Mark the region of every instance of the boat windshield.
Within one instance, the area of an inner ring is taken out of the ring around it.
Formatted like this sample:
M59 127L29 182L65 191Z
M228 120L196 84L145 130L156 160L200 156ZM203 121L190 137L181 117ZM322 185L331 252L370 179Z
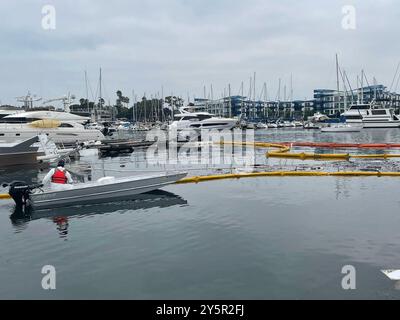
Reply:
M375 109L371 110L371 114L374 115L385 115L387 114L386 109L380 109L374 110Z
M187 115L181 116L183 115L177 115L174 117L177 121L181 120L192 121L201 121L212 118L212 115L204 114L189 114L191 115Z
M350 107L349 110L365 110L370 109L370 105L354 105Z
M212 118L212 116L210 115L204 114L200 114L199 113L198 118L200 121Z
M2 118L1 118L0 122L5 123L29 123L35 121L42 120L39 118L35 118L19 117L15 117L7 118L9 117L4 117Z

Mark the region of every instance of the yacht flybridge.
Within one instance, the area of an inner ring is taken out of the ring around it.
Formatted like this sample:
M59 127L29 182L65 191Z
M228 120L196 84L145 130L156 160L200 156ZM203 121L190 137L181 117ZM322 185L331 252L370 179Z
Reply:
M90 117L84 117L76 115L71 113L60 111L28 111L26 112L14 113L6 116L1 119L1 122L14 123L29 123L34 121L41 120L49 119L61 121L72 121L77 123L84 124L90 121Z
M170 128L173 128L177 130L210 130L215 129L220 130L227 129L229 130L235 127L238 121L232 118L227 118L217 117L207 112L199 112L191 113L181 109L181 114L174 114L174 120L170 126Z
M371 109L372 105L370 104L355 104L348 107L350 108L340 115L345 118L347 123L356 123L361 124L363 121L363 117L367 114L367 110Z

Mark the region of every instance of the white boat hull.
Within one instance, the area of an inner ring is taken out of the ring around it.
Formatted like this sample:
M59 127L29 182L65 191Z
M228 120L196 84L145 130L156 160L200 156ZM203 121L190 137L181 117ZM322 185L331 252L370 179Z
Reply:
M82 142L94 140L104 140L104 135L100 131L87 129L81 130L76 130L76 128L65 128L61 129L57 128L31 128L25 125L11 125L7 124L6 126L0 124L0 142L8 143L12 143L18 141L22 141L42 134L46 134L54 143L69 143Z
M399 128L400 126L400 121L395 121L387 122L389 121L383 122L370 122L364 121L364 128Z
M20 143L12 143L6 144L0 143L0 167L37 164L38 160L37 158L40 154L37 146L33 146L38 140L37 136L31 137Z
M334 127L329 127L321 128L321 132L332 133L339 133L344 132L342 133L351 132L359 132L361 131L363 127L361 126L332 126Z
M174 129L179 131L184 130L229 130L233 129L236 125L238 123L234 120L224 119L220 121L209 122L211 121L197 122L189 122L185 123L185 121L180 121L176 123L172 123L170 126L170 129Z
M116 179L107 183L102 184L97 182L85 185L77 185L73 188L68 190L63 190L34 193L30 195L31 205L37 209L43 209L99 203L109 202L128 198L134 195L144 193L158 189L175 182L185 177L188 173L174 173L172 174L165 174Z

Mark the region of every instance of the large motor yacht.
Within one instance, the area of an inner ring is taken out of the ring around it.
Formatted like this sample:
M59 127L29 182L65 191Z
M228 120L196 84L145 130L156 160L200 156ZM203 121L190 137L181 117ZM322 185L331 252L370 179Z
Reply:
M219 130L227 129L229 130L233 128L237 125L238 120L231 118L227 118L217 117L207 112L198 112L192 113L181 110L180 114L174 114L174 120L170 126L170 128L173 128L177 130L210 130L214 129Z
M27 139L40 134L46 134L50 139L56 143L68 143L83 142L93 140L103 140L104 136L99 130L93 129L85 129L84 125L90 118L78 116L67 112L43 111L33 111L13 114L3 117L0 121L0 142L5 142L10 143Z

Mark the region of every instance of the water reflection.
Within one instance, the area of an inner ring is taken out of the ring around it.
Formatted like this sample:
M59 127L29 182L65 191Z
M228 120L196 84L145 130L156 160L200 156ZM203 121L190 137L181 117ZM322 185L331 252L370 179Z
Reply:
M341 196L346 199L346 198L349 199L350 197L350 191L348 188L348 179L344 178L340 179L341 178L337 178L335 181L335 188L336 200L340 200Z
M69 220L71 217L80 218L95 215L109 214L118 211L132 211L142 209L163 208L180 205L180 206L189 204L185 199L173 193L161 190L156 190L154 191L134 196L128 201L122 201L83 206L75 207L61 208L46 210L42 210L26 209L25 211L14 208L13 212L10 216L11 222L17 234L23 231L27 228L30 221L41 219L48 219L53 221L59 234L60 238L67 238L68 234Z

